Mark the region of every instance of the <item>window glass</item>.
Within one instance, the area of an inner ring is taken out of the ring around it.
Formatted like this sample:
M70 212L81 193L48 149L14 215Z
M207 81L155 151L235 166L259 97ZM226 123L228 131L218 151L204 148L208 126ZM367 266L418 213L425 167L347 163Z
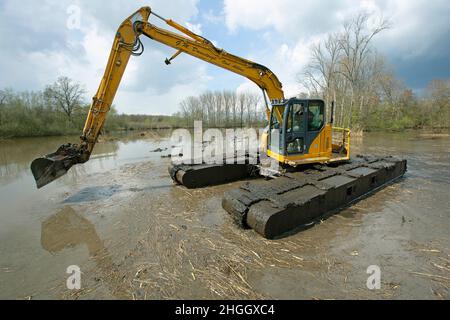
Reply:
M284 106L276 106L272 108L271 121L270 128L271 130L276 129L281 129L281 125L280 123L282 120L284 110ZM276 115L280 115L280 120L279 117Z
M281 153L280 142L281 138L282 126L282 119L285 107L286 106L274 106L272 110L269 134L269 150L270 150L276 153Z
M304 132L305 127L304 124L304 108L303 104L292 104L289 116L288 128L288 132L293 132L300 133Z
M294 154L303 153L304 139L303 137L299 137L301 138L296 138L296 139L292 141L287 144L287 153L290 154Z
M321 129L324 123L324 107L323 103L319 102L310 102L309 106L308 115L308 131L317 131Z

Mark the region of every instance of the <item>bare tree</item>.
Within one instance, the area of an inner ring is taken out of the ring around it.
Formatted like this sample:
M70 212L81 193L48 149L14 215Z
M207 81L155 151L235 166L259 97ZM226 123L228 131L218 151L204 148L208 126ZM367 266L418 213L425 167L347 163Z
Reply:
M85 91L79 83L73 83L73 81L67 77L60 77L54 84L46 87L44 94L47 100L51 103L55 105L59 108L68 116L69 120L72 120L72 116L75 108L80 107L84 98Z
M223 96L223 100L222 100L224 105L225 115L224 123L225 127L228 127L230 123L230 115L232 111L232 99L233 93L229 91L223 91L222 96Z
M377 34L389 27L388 20L382 19L373 27L369 29L368 26L369 15L365 13L361 13L353 19L344 24L344 30L339 40L339 44L342 52L341 66L342 64L341 74L348 79L351 85L356 89L363 72L364 65L368 58L371 51L371 41Z
M242 129L243 125L244 117L246 101L246 93L240 93L237 98L238 102L239 123L239 124Z
M374 97L373 83L381 69L371 45L373 38L382 31L389 27L388 21L382 18L373 26L369 26L369 14L361 13L354 18L344 23L342 32L330 34L326 40L312 46L312 59L303 72L299 76L299 80L309 91L309 95L321 97L325 100L328 107L333 99L336 103L336 120L340 126L346 122L350 125L352 117L355 111L359 117L365 112L365 107ZM360 107L354 110L355 103Z
M199 107L202 108L203 116L203 121L205 121L208 125L213 122L215 117L214 104L214 97L212 92L211 91L207 91L199 96Z
M222 97L223 99L221 92L217 91L215 91L214 94L214 103L216 115L216 126L221 126L223 123L223 108L224 110L223 102Z
M251 126L263 122L264 117L258 117L257 113L266 114L258 108L260 99L259 95L248 93L244 93L238 94L231 91L216 92L207 91L198 97L188 97L180 103L180 115L186 119L188 127L195 120L200 120L204 121L205 126L214 127L227 127L239 125L242 127L245 125Z
M7 96L6 92L5 92L2 90L0 90L0 106L3 106L5 104Z
M305 87L309 89L312 94L316 96L323 96L327 103L328 103L335 87L335 76L337 72L337 67L340 57L340 51L339 34L331 34L324 43L320 43L312 45L312 58L305 71L300 77L300 81Z
M233 121L233 126L236 126L237 114L237 95L235 93L231 95L230 105L231 104L232 111L233 117L232 115Z
M260 100L260 96L254 94L248 93L246 93L246 106L247 120L247 124L248 126L252 126L256 120L258 118L257 117L256 113L258 108L258 104Z
M450 127L450 79L444 80L438 79L434 79L429 85L427 89L427 101L430 106L428 107L431 109L430 114L432 114L430 121L432 126L441 129ZM438 112L433 112L435 110Z
M2 125L3 121L3 105L5 104L7 96L6 94L7 93L2 90L0 92L0 125Z
M364 71L371 53L371 43L374 37L381 32L389 27L388 21L382 18L371 28L367 27L370 16L366 13L360 13L355 18L344 24L344 30L340 38L339 42L342 53L340 73L348 80L350 87L350 99L349 122L351 122L351 118L356 95L359 95L360 99L364 97L361 91L364 86L363 75Z

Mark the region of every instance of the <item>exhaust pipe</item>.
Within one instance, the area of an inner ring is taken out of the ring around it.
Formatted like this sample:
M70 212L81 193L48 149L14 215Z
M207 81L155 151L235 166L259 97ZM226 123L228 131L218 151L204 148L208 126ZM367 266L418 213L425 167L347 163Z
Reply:
M31 170L35 179L38 190L39 189L66 174L73 165L80 163L84 163L82 155L83 155L82 149L77 144L64 144L56 152L45 156L45 157L35 159L31 164Z

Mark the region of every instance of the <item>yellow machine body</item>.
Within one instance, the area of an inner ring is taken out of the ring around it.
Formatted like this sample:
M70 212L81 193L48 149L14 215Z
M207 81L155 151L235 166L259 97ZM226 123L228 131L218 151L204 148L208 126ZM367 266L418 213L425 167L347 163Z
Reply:
M153 40L173 48L176 50L173 56L165 61L168 65L178 56L184 53L232 72L243 76L255 83L262 90L266 104L266 115L270 127L274 121L282 125L285 114L281 108L275 106L286 103L282 85L275 74L265 66L234 55L214 46L212 42L169 19L165 19L153 12L150 7L142 7L123 22L117 31L103 77L89 111L79 145L63 145L54 153L35 160L31 167L38 186L42 187L64 174L72 165L88 161L102 129L128 63L131 56L139 56L145 51L139 36L144 35ZM345 129L332 128L330 124L324 124L312 143L307 144L301 154L291 154L275 151L270 144L270 132L263 136L262 143L262 149L267 151L267 155L281 163L293 166L309 163L325 163L349 159L349 131ZM149 23L149 19L152 14L176 30L172 31L161 28ZM271 110L267 98L273 106ZM335 130L338 134L334 135Z

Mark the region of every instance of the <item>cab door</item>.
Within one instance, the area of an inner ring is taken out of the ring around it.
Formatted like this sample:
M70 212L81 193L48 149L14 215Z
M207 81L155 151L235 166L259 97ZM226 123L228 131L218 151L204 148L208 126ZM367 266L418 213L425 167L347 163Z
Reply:
M307 112L305 112L306 120L306 128L305 147L306 153L317 154L320 149L320 142L314 142L321 132L325 124L325 106L323 100L308 100Z
M293 100L289 105L288 111L285 120L286 127L285 140L285 156L294 155L300 155L305 153L306 146L307 114L307 103L304 101L299 101Z
M283 154L284 145L283 142L284 115L285 111L285 105L276 105L272 107L271 113L271 117L269 126L268 139L268 150L269 150L277 154Z

